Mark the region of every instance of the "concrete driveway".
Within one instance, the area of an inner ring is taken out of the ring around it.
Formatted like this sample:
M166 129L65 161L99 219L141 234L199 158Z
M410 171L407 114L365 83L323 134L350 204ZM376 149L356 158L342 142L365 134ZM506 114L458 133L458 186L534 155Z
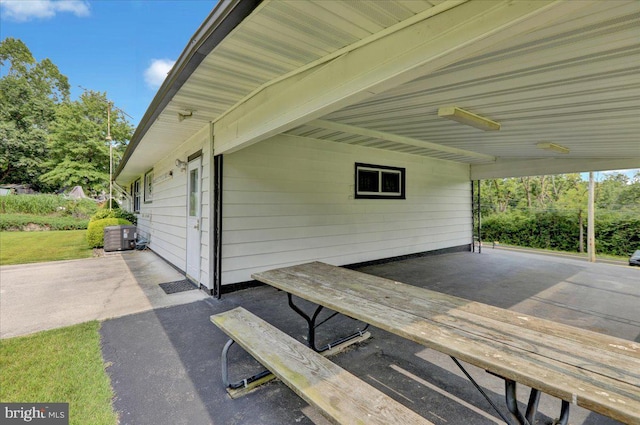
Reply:
M84 322L118 317L153 309L197 301L208 297L204 291L192 290L168 295L158 286L162 283L181 280L185 277L150 251L134 251L111 254L97 258L0 267L0 338L7 338Z

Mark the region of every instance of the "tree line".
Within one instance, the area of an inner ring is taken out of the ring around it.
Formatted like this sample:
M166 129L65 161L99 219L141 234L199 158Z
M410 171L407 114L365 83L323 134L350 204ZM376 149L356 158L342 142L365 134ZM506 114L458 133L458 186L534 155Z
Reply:
M484 180L481 184L481 201L483 212L489 214L510 212L516 210L559 210L572 211L579 215L586 211L588 196L588 182L582 179L580 173L571 174L532 176L525 177ZM635 170L633 177L628 177L625 173L616 172L606 173L603 178L595 183L595 207L604 210L627 212L640 210L640 170Z
M106 93L87 89L75 100L70 99L70 84L67 78L50 59L36 60L26 45L19 39L7 38L0 42L0 129L0 184L25 184L40 192L53 192L78 185L88 192L97 195L107 190L109 185L110 148L107 138L107 111L111 106ZM110 117L110 129L114 161L121 158L134 129L122 111L114 107Z
M516 245L567 251L584 252L588 201L588 182L584 181L579 173L489 180L482 181L480 185L480 206L482 214L482 240ZM605 174L603 179L595 183L595 215L596 249L602 253L625 256L640 248L640 170L636 170L632 177L616 172Z

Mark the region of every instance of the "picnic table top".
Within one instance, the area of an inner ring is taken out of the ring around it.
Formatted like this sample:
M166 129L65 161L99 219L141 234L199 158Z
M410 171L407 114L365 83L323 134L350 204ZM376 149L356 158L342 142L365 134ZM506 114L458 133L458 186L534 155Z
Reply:
M640 344L469 300L363 273L318 262L312 262L253 274L253 278L294 295L373 325L501 376L626 423L640 423Z

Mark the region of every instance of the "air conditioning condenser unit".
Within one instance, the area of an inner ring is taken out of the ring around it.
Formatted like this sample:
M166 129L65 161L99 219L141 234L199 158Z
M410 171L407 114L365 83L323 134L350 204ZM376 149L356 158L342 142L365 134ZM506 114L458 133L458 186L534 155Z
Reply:
M115 226L108 226L104 228L104 251L106 252L130 250L134 250L136 243L136 226L132 225L119 225Z

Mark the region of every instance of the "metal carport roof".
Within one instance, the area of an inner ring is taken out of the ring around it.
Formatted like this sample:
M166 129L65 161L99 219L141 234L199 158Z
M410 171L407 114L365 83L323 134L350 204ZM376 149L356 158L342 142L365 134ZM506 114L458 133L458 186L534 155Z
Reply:
M243 1L221 2L203 24L166 80L135 133L116 176L123 183L143 173L204 126L212 125L215 154L229 153L279 133L375 147L471 164L471 179L640 167L640 2L633 0L593 1L452 1L390 0L382 2L306 1L264 1L260 3ZM439 117L438 108L454 105L501 123L501 130L487 132ZM539 143L553 143L568 148L569 154L538 149ZM194 111L191 119L178 121L180 111Z

